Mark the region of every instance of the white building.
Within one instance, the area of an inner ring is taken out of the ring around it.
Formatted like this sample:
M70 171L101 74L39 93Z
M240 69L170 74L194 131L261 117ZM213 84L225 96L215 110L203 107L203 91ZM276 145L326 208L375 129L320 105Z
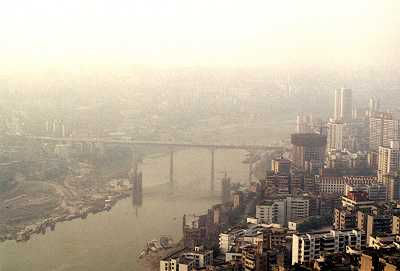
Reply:
M371 185L377 183L377 176L346 176L342 177L330 176L326 176L322 177L318 175L316 182L319 183L319 188L321 193L325 193L342 195L346 195L346 184L351 185L349 186L356 185Z
M369 148L372 150L378 150L379 146L390 147L390 141L398 141L400 138L400 120L394 118L391 113L374 113L369 120Z
M327 125L328 129L327 144L328 151L334 150L338 150L339 151L343 150L343 140L344 124L339 122L329 122Z
M256 208L256 216L258 223L269 224L278 224L283 225L285 224L286 214L286 210L285 212L286 207L285 200L278 200L274 201L266 201L261 205L257 205Z
M213 261L213 250L206 250L202 247L195 247L193 251L185 252L179 252L175 255L173 255L160 261L160 271L190 271L195 268L197 269L204 268L207 266L212 265Z
M352 209L357 209L366 208L364 209L370 208L374 208L375 206L375 202L367 199L359 201L354 200L345 196L342 196L341 199L341 203L344 208L348 207Z
M337 194L341 195L344 194L345 190L346 182L343 177L318 177L317 176L321 194L322 193Z
M299 219L309 217L309 200L307 199L291 197L286 197L288 198L271 201L266 201L261 205L256 205L256 216L258 223L269 224L273 224L286 225L288 221L294 221Z
M390 147L387 147L379 146L378 163L378 176L379 180L382 180L383 176L386 175L390 175L396 173L397 170L400 169L400 142L398 141L391 141L390 143Z
M352 106L352 90L350 89L342 88L340 89L336 89L335 92L334 116L335 120L340 120L344 122L351 122L352 118L353 109Z
M385 234L387 235L377 236L370 236L369 239L368 246L378 250L379 249L385 248L396 247L398 248L399 244L397 238L396 239L397 235L395 234Z
M177 258L164 259L160 261L160 271L192 271L194 266L194 261L192 260L188 260L184 258L179 257L175 257Z
M366 238L365 234L358 230L346 231L337 231L331 230L330 232L324 233L306 234L300 235L294 234L292 241L292 265L299 263L308 263L320 257L324 253L337 253L346 251L346 246L359 250L365 248L366 244Z
M197 269L204 268L207 266L211 265L213 262L213 251L204 249L205 248L201 246L199 247L195 247L193 251L184 253L182 256L186 259L190 261L193 260L194 262L194 267Z
M220 233L219 238L219 247L221 252L224 253L231 250L231 248L235 245L235 241L239 236L243 235L244 231L243 229L237 229L226 232Z

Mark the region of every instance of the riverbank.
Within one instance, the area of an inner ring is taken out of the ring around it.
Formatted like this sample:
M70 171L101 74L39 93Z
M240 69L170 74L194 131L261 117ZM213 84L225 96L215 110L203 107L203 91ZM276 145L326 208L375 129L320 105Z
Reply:
M48 217L38 221L35 223L27 226L22 230L15 233L10 233L4 236L0 236L0 242L8 240L14 240L18 242L28 241L33 234L46 234L47 230L55 231L56 224L62 222L80 218L85 220L89 214L95 214L104 211L110 211L113 205L114 205L121 199L126 198L130 196L130 190L117 194L110 195L102 200L98 200L86 205L78 212L73 213L69 213L62 215L56 215Z

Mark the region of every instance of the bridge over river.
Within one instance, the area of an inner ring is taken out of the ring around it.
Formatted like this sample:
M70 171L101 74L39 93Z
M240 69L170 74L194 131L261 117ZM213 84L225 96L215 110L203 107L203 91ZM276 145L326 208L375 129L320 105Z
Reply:
M169 181L172 185L174 181L174 151L178 148L198 148L209 149L211 157L210 173L211 191L214 191L215 173L215 161L214 163L215 151L218 149L230 149L245 150L251 153L255 151L284 151L285 147L250 144L218 144L206 143L208 144L201 143L183 142L161 141L142 141L126 139L104 138L100 138L88 137L84 138L70 137L54 137L32 136L26 136L27 139L33 140L45 143L53 143L68 144L66 143L75 144L83 144L91 146L85 149L92 150L97 146L112 145L122 145L131 146L133 157L133 171L135 175L135 180L137 177L137 171L139 160L137 156L137 148L142 146L147 147L166 147L169 149L170 157L170 164ZM253 163L252 159L249 159L249 180L251 180Z

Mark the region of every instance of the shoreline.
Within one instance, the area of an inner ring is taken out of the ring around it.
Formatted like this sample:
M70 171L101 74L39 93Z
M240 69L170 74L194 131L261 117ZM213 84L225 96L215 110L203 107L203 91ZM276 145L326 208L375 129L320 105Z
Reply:
M14 233L7 233L0 236L0 243L8 241L25 242L29 241L31 236L35 234L45 234L49 230L54 231L57 223L75 220L76 219L86 219L89 214L96 214L102 212L109 211L121 200L128 198L132 196L132 187L118 192L115 192L95 201L88 202L80 211L75 213L57 214L55 213L34 223L25 226L24 229ZM145 188L144 195L149 195L160 192L161 190L166 188L168 184L157 184Z
M52 215L39 221L39 222L26 226L23 230L16 233L9 233L0 237L0 243L7 241L25 242L29 241L31 236L35 234L45 234L49 228L53 232L56 228L56 224L62 222L69 221L80 218L85 220L89 214L95 214L106 211L110 211L115 204L119 201L128 197L131 195L131 189L126 191L122 191L118 194L110 195L104 199L104 204L102 204L98 201L95 201L87 205L78 213L71 213L60 215Z
M120 201L128 198L132 196L132 187L122 191L112 193L104 198L91 202L84 206L79 213L71 213L59 215L55 214L45 218L35 223L25 226L23 230L21 230L16 233L10 233L0 236L0 244L7 241L24 242L28 242L33 234L46 234L47 230L55 231L57 223L60 223L70 221L77 219L86 219L89 214L95 214L107 211L108 212ZM160 192L164 191L170 188L170 183L163 183L147 186L149 187L144 187L143 195L149 196L160 195ZM217 195L207 195L205 190L203 193L197 194L198 198L217 198ZM183 186L173 195L169 196L176 197L182 196L183 191L179 190L186 188Z

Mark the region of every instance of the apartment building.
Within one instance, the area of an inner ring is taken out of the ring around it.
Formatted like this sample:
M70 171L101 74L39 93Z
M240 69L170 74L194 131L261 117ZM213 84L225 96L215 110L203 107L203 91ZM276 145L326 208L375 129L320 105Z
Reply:
M319 233L309 233L300 235L296 234L293 235L292 244L292 264L301 263L299 264L308 263L318 258L325 253L334 253L345 252L348 245L351 248L360 250L366 247L366 235L360 231L356 230L348 231L335 231L333 230L329 232Z

